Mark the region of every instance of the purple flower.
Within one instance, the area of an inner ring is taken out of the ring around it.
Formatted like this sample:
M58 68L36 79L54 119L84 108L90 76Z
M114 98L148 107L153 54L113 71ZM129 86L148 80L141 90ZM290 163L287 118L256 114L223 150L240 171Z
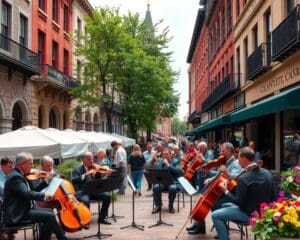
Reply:
M254 217L258 217L259 215L258 211L253 211L255 212L252 212L251 216Z
M300 183L300 176L296 176L294 180L296 183Z
M280 176L280 180L281 182L284 181L285 177L284 176Z

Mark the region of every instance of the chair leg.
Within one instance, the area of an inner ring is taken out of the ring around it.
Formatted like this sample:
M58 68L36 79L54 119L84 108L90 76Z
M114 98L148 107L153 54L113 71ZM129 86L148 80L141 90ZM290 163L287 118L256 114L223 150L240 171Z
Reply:
M185 209L185 200L184 195L185 195L183 191L182 196L183 202L183 206Z
M179 202L180 194L181 193L177 192L177 212L179 212Z

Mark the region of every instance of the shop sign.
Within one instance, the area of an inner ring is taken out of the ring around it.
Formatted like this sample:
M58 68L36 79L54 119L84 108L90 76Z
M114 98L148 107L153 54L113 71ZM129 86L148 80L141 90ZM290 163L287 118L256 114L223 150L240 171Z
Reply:
M234 100L233 98L223 103L223 113L227 113L234 110L234 105L235 107Z

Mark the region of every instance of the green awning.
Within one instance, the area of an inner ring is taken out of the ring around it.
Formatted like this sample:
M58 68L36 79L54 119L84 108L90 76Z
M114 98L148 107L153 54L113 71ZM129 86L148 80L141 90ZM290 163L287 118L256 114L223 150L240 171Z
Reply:
M244 121L252 119L273 113L282 111L287 110L300 109L300 86L284 91L278 94L263 100L248 107L242 109L238 111L231 114L231 121L232 123Z
M228 114L213 120L196 128L195 130L194 128L194 132L198 133L201 132L211 129L218 126L224 125L230 123L230 114Z

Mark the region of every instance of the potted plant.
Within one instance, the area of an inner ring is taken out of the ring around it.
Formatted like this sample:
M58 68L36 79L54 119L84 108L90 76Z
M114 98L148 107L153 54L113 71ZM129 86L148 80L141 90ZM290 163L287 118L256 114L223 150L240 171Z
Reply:
M258 239L262 240L281 239L289 239L294 238L299 239L300 235L300 198L295 198L289 199L279 198L278 200L270 204L262 203L260 207L260 212L254 211L250 220L250 225L252 228L252 232L256 235Z

